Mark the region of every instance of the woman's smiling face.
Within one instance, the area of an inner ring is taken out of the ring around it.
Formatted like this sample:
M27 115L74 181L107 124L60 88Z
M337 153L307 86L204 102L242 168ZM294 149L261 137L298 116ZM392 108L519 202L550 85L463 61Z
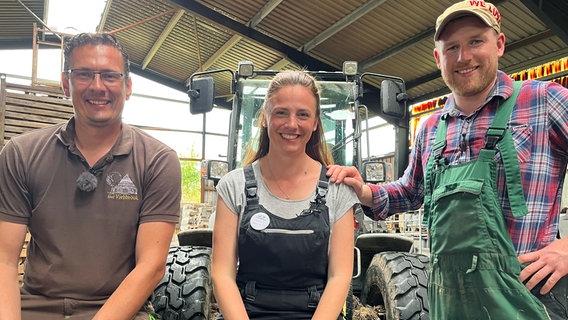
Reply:
M283 86L273 94L267 106L267 112L265 113L267 130L270 141L270 150L279 149L283 151L296 153L299 152L305 152L306 145L317 128L318 122L316 108L317 101L310 89L300 85Z

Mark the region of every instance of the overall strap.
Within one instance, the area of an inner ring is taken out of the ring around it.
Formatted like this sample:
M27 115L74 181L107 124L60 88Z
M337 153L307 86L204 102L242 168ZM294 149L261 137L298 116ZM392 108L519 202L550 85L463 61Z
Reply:
M259 205L258 187L252 164L249 164L243 168L245 179L245 193L247 197L247 206L255 205ZM316 203L325 203L325 197L328 191L328 178L326 174L327 170L325 166L322 163L320 175L317 187L316 196Z
M325 203L325 197L327 193L328 189L328 179L329 179L326 174L327 170L326 165L325 167L322 163L321 169L320 176L318 183L316 194L316 203Z
M508 196L513 216L518 217L524 216L528 213L521 181L520 168L515 147L513 141L511 132L507 128L507 124L510 118L514 106L517 100L522 82L520 81L514 81L514 93L498 107L491 125L487 131L485 149L494 149L498 143L503 162Z
M508 122L522 85L522 81L514 81L514 89L513 93L497 110L492 124L487 131L485 149L494 149L498 142L503 160L509 199L513 215L517 217L525 215L528 213L522 188L519 165L511 134L507 127ZM427 163L425 178L424 216L423 223L429 224L429 212L432 192L431 177L435 163L437 166L446 160L442 156L446 146L447 121L448 113L442 115L438 125L435 141Z
M258 188L257 183L252 165L253 164L249 164L243 168L245 179L245 192L247 199L247 206L258 206L259 202L258 192Z
M424 189L425 187L424 200L424 210L423 223L428 225L430 224L429 217L430 205L433 191L431 185L432 181L431 177L435 164L438 165L445 162L445 158L443 157L443 153L446 147L447 120L448 114L444 113L440 118L436 132L436 137L429 157L424 175L425 182Z
M322 164L321 167L320 177L319 178L315 193L316 193L314 200L310 201L309 208L303 210L299 215L307 215L315 213L321 213L323 208L321 207L326 207L326 200L325 198L327 194L329 185L328 178L326 174L327 170L326 166Z

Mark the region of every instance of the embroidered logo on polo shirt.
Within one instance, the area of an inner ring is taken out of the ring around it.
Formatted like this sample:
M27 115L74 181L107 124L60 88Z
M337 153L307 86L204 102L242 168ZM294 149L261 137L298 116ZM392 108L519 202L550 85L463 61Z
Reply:
M138 200L137 189L135 185L132 181L128 174L123 176L117 172L113 172L107 175L106 182L110 187L110 191L108 194L108 199L125 200Z

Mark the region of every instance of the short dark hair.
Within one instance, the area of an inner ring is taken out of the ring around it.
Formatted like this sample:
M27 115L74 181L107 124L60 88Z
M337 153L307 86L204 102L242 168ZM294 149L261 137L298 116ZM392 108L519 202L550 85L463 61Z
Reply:
M69 71L69 61L72 53L75 48L80 47L87 45L106 45L111 46L119 50L123 58L124 62L124 67L125 79L128 78L130 70L130 64L128 55L123 46L122 46L114 35L106 33L81 33L71 37L66 40L64 47L64 71Z

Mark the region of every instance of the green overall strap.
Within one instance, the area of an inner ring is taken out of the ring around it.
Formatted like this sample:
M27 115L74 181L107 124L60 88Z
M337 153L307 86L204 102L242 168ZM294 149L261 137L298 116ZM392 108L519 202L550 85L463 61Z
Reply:
M519 93L522 82L518 81L514 81L514 90L512 94L497 110L492 124L486 134L487 140L486 147L493 149L499 141L504 165L508 193L513 215L516 217L527 215L528 211L526 205L522 188L520 173L520 169L510 131L506 127ZM448 114L442 115L438 124L435 141L427 164L425 175L425 183L424 212L423 223L430 225L429 214L432 190L431 185L431 175L433 168L435 162L442 161L446 143L447 124L446 121Z
M508 196L513 216L518 217L524 216L528 213L521 181L520 168L511 133L507 128L507 124L509 120L514 106L517 100L522 82L520 81L514 81L514 89L513 93L496 111L493 122L487 131L486 136L487 140L484 148L493 149L497 143L503 160Z
M427 164L426 170L424 176L425 182L424 189L425 187L424 200L424 214L422 223L430 226L429 216L430 218L430 206L432 195L433 190L431 184L431 174L433 170L434 163L439 163L439 161L445 161L443 157L443 153L447 144L446 141L447 125L446 121L447 121L448 114L446 113L441 116L436 133L435 141L430 155Z

